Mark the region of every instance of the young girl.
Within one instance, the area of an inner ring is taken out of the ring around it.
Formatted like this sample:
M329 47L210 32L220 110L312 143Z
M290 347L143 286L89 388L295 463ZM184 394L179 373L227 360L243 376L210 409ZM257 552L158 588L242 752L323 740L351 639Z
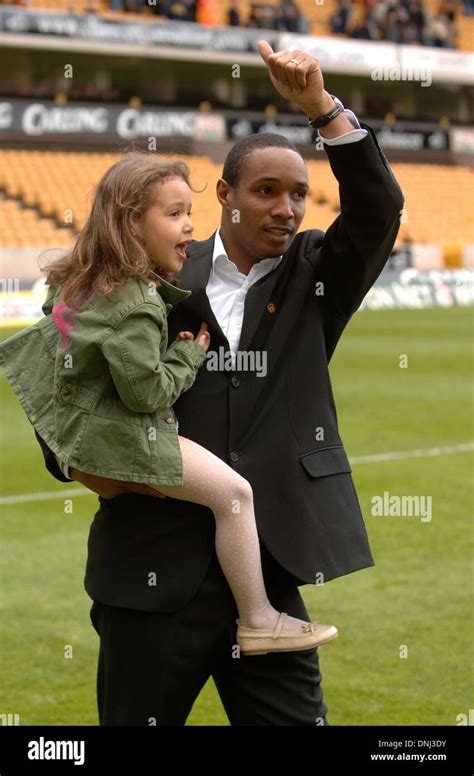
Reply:
M308 650L337 637L336 627L301 621L273 608L265 591L251 485L219 458L191 440L177 435L177 420L171 407L183 391L189 390L205 360L210 341L205 322L196 337L189 331L180 332L168 349L167 316L172 306L192 293L171 283L183 265L194 228L190 219L191 191L188 166L181 161L167 162L145 153L132 152L111 167L98 184L89 217L72 250L47 266L48 296L44 305L45 319L0 344L0 362L31 422L62 464L99 476L148 484L166 496L207 506L213 511L216 522L216 553L239 610L237 641L243 654ZM33 358L36 364L34 376L31 367Z

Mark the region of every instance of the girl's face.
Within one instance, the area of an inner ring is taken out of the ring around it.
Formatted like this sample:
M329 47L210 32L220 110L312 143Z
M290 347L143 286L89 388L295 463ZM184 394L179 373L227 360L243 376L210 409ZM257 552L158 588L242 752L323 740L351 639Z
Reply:
M191 241L194 228L190 218L191 208L191 190L185 181L179 178L173 178L155 184L153 192L155 196L154 202L137 221L137 231L151 260L156 265L174 273L179 271L186 257L185 248Z

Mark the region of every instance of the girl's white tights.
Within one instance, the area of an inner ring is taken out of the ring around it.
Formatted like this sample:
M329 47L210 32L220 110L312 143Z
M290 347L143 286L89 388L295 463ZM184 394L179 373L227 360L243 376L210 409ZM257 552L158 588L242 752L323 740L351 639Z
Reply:
M262 571L259 542L254 513L253 494L250 483L211 452L186 437L178 436L183 462L183 486L151 486L167 496L204 505L213 511L216 522L216 551L219 562L236 602L241 625L253 628L275 628L280 613L271 605L266 593ZM284 622L284 629L297 629L308 622L288 616Z

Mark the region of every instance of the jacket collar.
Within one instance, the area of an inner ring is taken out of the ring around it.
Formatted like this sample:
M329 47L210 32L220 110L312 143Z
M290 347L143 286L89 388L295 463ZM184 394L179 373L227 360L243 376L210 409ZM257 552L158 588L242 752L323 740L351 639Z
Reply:
M169 303L173 306L191 295L191 290L183 289L179 288L153 272L152 274L159 280L160 284L158 290L160 295L165 303Z

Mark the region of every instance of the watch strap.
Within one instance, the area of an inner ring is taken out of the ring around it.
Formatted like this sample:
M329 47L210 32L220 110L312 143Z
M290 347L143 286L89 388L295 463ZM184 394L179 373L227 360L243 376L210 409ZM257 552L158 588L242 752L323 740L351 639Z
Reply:
M326 125L335 118L339 115L345 110L343 105L341 101L333 95L330 95L336 104L333 110L325 114L320 116L313 119L308 119L308 124L314 129L318 129Z

